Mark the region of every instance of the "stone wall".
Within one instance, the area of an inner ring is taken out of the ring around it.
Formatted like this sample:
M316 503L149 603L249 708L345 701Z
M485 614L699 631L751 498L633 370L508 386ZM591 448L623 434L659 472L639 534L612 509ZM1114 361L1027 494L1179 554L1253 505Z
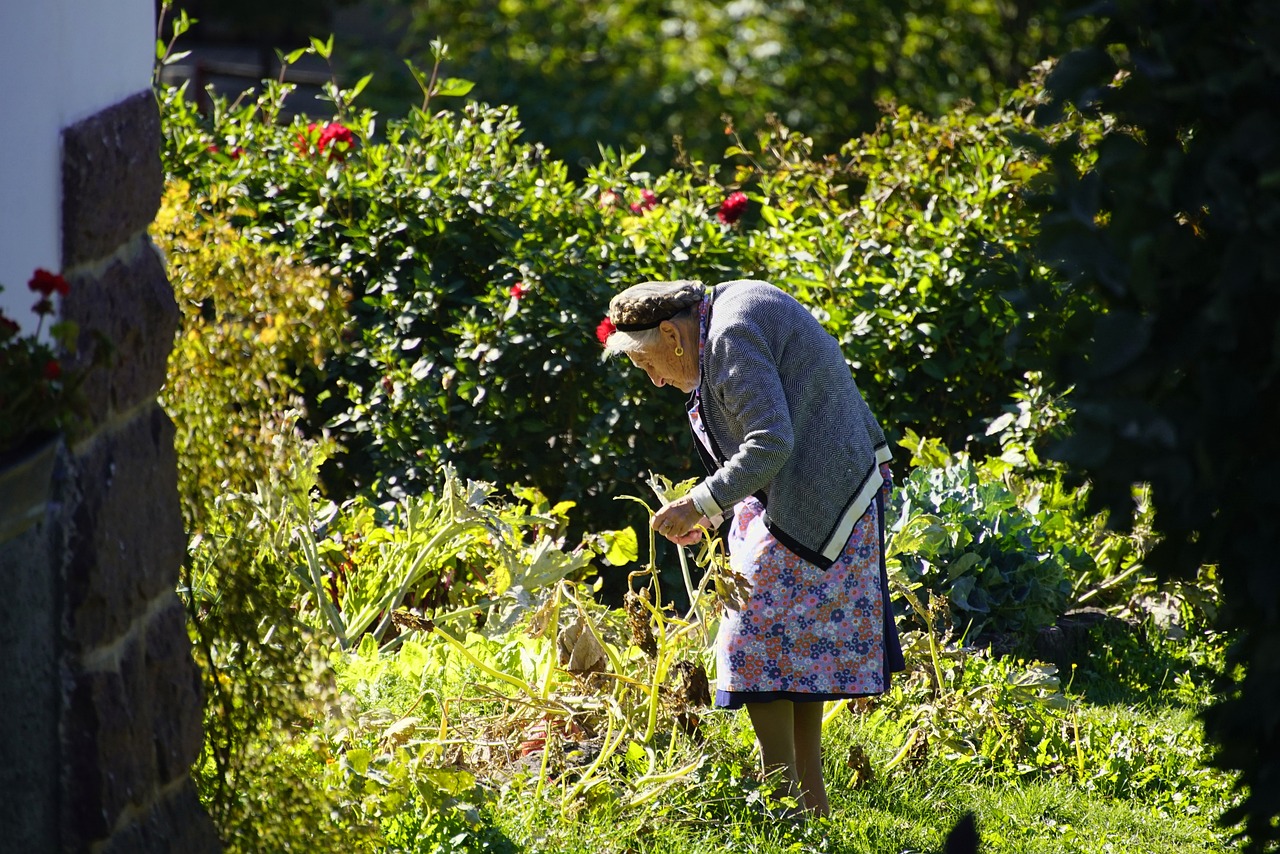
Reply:
M63 140L63 273L72 289L62 303L62 317L81 325L81 364L106 340L113 352L107 366L95 368L86 385L92 427L69 449L64 448L50 478L51 502L44 521L0 547L0 569L24 573L33 610L0 635L0 655L24 648L31 657L27 672L2 679L4 724L23 720L33 739L28 751L12 737L0 741L0 760L17 763L4 772L5 790L29 789L24 820L16 809L0 812L6 830L20 824L26 850L199 854L221 850L213 827L197 799L190 772L202 744L200 678L192 659L182 604L175 591L185 549L171 423L156 401L180 317L165 270L146 232L159 206L162 185L159 114L153 95L146 90L64 130Z

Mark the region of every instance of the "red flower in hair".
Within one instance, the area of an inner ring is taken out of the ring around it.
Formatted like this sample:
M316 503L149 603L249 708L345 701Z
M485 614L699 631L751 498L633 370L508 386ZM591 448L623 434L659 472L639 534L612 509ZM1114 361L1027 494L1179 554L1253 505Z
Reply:
M748 205L748 198L745 193L739 191L730 194L722 203L717 213L718 220L726 224L733 224L743 215Z
M598 340L602 346L606 345L609 338L616 330L614 323L607 316L597 325L596 334Z

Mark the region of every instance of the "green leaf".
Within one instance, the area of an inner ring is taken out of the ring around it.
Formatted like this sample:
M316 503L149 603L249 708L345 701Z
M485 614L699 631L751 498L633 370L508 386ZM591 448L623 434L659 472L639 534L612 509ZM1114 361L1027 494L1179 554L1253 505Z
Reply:
M438 82L434 94L442 96L463 96L469 93L474 87L474 83L465 79L455 78L446 78Z
M379 657L380 651L378 641L370 634L365 634L361 639L357 652L359 658L369 661L376 661Z
M476 785L475 777L468 771L448 769L426 769L421 772L423 777L437 790L456 797L472 791Z
M963 574L970 571L980 560L979 555L972 552L967 552L949 564L947 574L948 581L955 581Z
M362 776L367 775L372 758L372 751L362 748L352 748L347 750L343 757L344 764L356 773Z
M310 37L311 47L318 55L327 60L331 58L334 40L332 33L327 40L323 41L314 36Z
M636 561L639 555L639 548L637 535L633 527L627 527L621 530L601 532L600 536L606 547L604 558L606 562L613 566L621 566Z
M348 92L348 100L354 100L364 90L373 77L372 72L363 76Z

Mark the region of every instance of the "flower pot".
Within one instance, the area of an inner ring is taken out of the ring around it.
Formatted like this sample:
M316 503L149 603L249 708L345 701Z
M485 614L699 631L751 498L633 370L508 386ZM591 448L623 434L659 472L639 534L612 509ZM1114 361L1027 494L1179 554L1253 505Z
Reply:
M42 436L0 456L0 544L9 541L42 520L51 495L53 473L60 441L58 436Z

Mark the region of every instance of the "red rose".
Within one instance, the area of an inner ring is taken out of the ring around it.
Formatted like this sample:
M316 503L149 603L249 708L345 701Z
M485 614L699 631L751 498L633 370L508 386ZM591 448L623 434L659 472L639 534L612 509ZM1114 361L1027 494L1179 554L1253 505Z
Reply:
M524 286L522 282L517 282L509 288L509 295L518 300L522 298L527 293L528 289Z
M607 344L609 337L616 331L616 327L609 317L605 316L596 328L596 335L598 340L602 346Z
M642 201L630 205L631 211L636 214L642 214L646 211L655 207L657 203L657 197L650 189L643 189L641 192Z
M743 215L748 205L748 198L744 192L733 192L721 204L717 214L718 219L724 224L733 224Z
M62 374L62 370L60 364L57 360L51 359L44 365L43 374L44 379L51 381L55 381L61 378Z
M37 269L29 282L29 288L33 291L48 297L55 293L65 296L69 293L69 285L63 276L59 274L55 274L43 269Z

